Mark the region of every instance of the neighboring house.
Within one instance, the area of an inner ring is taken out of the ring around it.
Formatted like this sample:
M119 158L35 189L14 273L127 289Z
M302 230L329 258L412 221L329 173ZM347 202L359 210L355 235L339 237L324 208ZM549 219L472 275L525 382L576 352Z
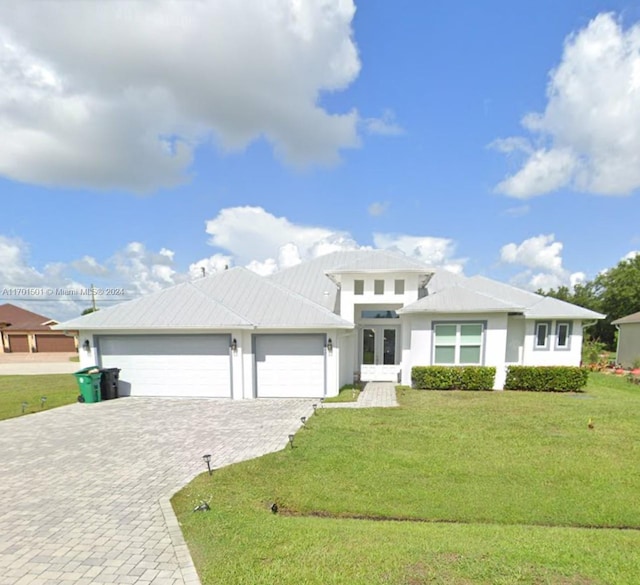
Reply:
M121 389L125 394L144 395L231 397L238 400L259 397L317 397L337 395L339 386L359 380L399 381L410 385L412 366L437 364L452 365L462 364L496 366L496 389L502 388L508 364L551 365L580 365L582 326L604 315L564 302L529 292L479 276L468 278L427 266L408 257L384 251L344 251L322 256L264 278L244 268L235 268L174 287L60 324L55 328L80 330L81 364L120 368Z
M627 368L633 367L635 362L640 360L640 312L638 312L611 322L618 327L618 336L616 362Z
M0 306L0 353L66 352L76 352L75 340L73 336L68 336L51 328L59 322L8 303Z

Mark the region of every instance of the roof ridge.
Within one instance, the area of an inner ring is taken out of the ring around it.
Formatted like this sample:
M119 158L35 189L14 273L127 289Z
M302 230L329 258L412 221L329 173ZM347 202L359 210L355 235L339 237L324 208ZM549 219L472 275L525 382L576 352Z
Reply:
M306 304L318 309L325 313L346 323L352 324L339 315L309 298L289 288L280 282L274 281L269 278L261 277L270 285L282 291L295 298L302 300Z

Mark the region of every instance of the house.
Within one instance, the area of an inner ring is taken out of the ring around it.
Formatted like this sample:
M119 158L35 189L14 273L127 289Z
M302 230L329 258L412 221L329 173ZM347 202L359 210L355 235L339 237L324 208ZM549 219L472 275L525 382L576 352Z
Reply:
M52 330L53 325L58 325L57 321L7 303L0 306L0 353L66 352L76 352L75 338Z
M640 312L637 312L612 322L618 329L618 334L616 362L627 368L636 367L635 362L640 361Z
M466 364L496 366L495 389L502 389L508 364L543 365L579 365L583 326L604 315L561 301L529 292L479 276L468 278L427 266L411 258L386 251L335 251L264 278L244 268L235 268L183 284L60 324L55 328L80 330L81 364L120 368L121 392L134 395L230 397L236 399L263 397L319 397L336 395L340 387L357 377L363 381L398 381L410 385L412 366L438 364Z

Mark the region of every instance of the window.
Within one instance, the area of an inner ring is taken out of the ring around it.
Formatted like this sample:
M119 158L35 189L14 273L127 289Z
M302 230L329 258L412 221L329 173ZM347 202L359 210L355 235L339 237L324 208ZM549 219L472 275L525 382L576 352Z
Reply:
M383 295L384 293L384 280L374 280L374 294L377 295Z
M567 322L558 322L556 325L556 336L555 349L569 349L570 346L571 324Z
M405 281L402 279L396 279L394 282L394 293L397 295L403 295L405 292Z
M547 322L535 322L535 336L534 349L548 349L548 340L550 327L551 323Z
M397 319L400 317L395 310L381 309L366 309L361 311L361 319Z
M363 295L364 293L364 280L354 280L354 295Z
M483 332L484 323L442 323L434 325L434 364L446 365L481 364L482 358Z

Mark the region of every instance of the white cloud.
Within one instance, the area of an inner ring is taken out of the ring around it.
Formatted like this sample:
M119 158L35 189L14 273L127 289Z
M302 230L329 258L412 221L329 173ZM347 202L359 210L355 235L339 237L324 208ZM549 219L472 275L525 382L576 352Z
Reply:
M222 254L215 254L209 257L190 264L188 271L189 278L193 279L223 271L231 267L233 264L231 256Z
M493 146L502 152L511 153L518 151L524 154L525 159L521 169L498 185L497 190L507 195L524 199L566 187L579 191L604 195L626 195L640 187L640 99L640 23L625 30L612 14L600 14L583 29L567 38L560 64L551 72L547 92L548 102L544 113L529 113L522 119L522 125L530 134L531 139L516 137L494 141Z
M622 260L632 260L636 258L636 257L640 255L640 251L636 250L628 252L625 256L623 256Z
M555 236L552 234L536 236L525 240L520 244L510 243L502 247L500 251L500 258L502 262L510 264L517 264L525 266L529 268L540 268L548 271L555 272L562 270L562 259L561 254L563 247L563 243L555 241Z
M585 272L577 272L571 273L564 268L562 256L563 244L555 239L555 234L542 234L525 240L519 244L509 243L502 247L500 251L500 259L503 263L525 267L527 269L515 275L512 280L513 284L534 290L541 289L546 290L563 286L573 287L577 284L582 283L586 280Z
M389 207L389 202L373 202L367 208L369 215L374 216L380 216L386 213L386 212Z
M392 110L386 109L380 118L367 118L363 120L366 130L369 134L387 136L396 136L404 134L405 130L397 123L395 114Z
M462 273L466 259L454 257L455 253L455 243L452 239L424 236L413 236L401 234L374 233L374 243L377 248L386 249L402 253L434 267L442 267L456 273Z
M196 146L212 138L225 151L240 150L262 136L271 143L277 156L293 164L332 163L339 159L339 150L359 145L357 112L331 113L318 104L321 92L344 90L358 76L360 64L351 26L355 8L351 0L267 1L249 4L230 0L191 2L68 2L59 0L37 3L8 0L0 4L0 124L4 147L0 153L0 175L30 183L144 191L183 183Z
M102 276L108 274L108 269L104 266L99 264L95 258L91 256L85 255L81 259L73 261L71 265L74 269L83 274L89 275Z

